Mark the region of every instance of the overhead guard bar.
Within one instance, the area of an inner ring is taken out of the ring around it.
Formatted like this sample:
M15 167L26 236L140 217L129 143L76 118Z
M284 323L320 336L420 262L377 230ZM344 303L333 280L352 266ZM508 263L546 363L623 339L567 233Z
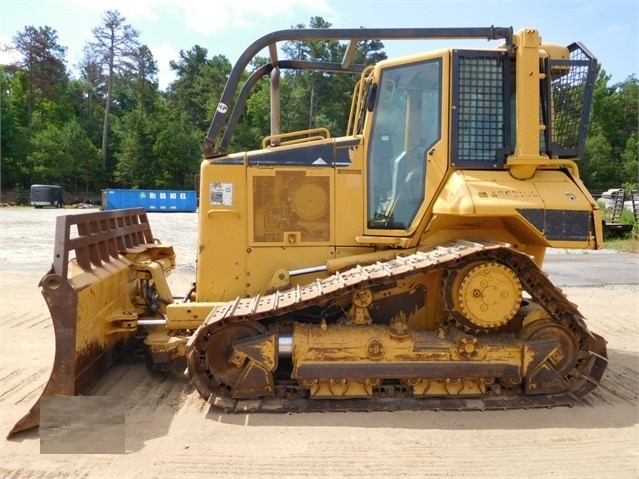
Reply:
M262 76L274 68L311 69L325 71L357 73L362 71L363 65L351 65L351 59L356 50L355 46L357 41L378 40L463 39L483 39L490 40L505 39L508 50L512 50L513 27L492 27L426 28L389 28L305 29L290 29L273 32L262 37L254 42L244 51L235 64L230 74L202 147L206 158L210 159L224 155L237 119L229 125L224 140L216 150L217 141L224 125L231 101L234 97L243 74L252 59L265 48L269 49L271 62L267 68L261 70ZM282 61L277 58L276 42L287 41L316 41L318 40L343 40L351 42L341 63L292 61ZM248 91L242 93L243 100L248 95ZM258 78L252 78L253 85Z

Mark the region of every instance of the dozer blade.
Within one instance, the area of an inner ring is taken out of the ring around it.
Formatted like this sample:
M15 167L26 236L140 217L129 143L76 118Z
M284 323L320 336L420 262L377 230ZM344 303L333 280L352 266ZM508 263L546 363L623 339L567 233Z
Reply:
M69 396L83 394L90 390L109 367L134 342L138 316L146 311L145 301L140 297L138 285L140 280L149 281L152 269L161 265L163 275L168 274L176 262L172 246L155 244L144 208L61 216L57 218L53 264L50 272L41 280L39 285L49 308L54 328L56 351L51 375L40 397L27 414L14 425L7 437L39 425L41 396Z

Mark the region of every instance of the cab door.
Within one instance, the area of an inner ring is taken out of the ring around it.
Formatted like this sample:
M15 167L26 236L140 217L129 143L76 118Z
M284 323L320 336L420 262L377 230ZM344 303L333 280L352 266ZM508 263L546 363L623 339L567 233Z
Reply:
M377 69L377 92L374 104L369 114L370 140L367 155L366 199L367 205L365 229L366 235L407 237L413 235L434 194L428 187L427 174L430 162L439 157L444 171L439 172L438 176L444 173L447 165L448 149L443 126L448 123L444 100L448 93L448 88L444 88L449 56L441 53L409 62L381 62Z

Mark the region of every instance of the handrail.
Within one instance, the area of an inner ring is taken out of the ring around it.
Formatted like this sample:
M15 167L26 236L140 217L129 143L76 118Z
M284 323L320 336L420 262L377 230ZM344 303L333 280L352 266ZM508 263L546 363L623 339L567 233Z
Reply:
M265 137L262 142L262 148L265 149L271 144L272 140L277 140L277 146L282 146L303 143L318 140L325 140L331 138L330 132L327 128L319 127L318 128L278 134ZM291 140L285 140L286 138L298 136L302 136L307 134L308 136Z

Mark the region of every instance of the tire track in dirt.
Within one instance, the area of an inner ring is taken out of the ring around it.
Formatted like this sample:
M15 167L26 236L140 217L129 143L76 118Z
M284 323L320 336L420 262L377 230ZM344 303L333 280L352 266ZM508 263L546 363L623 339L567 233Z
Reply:
M599 387L592 392L594 396L601 399L610 404L621 401L636 406L639 402L639 393L637 387L637 371L627 367L612 363L606 373Z
M8 479L57 479L71 476L67 473L66 475L62 472L37 471L31 470L25 472L19 471L12 471L4 467L0 467L0 477ZM86 473L78 472L79 473L74 472L72 477L79 479L86 479L90 476Z
M7 374L3 373L5 372L0 372L2 375L0 378L0 384L5 381L8 380L13 376L14 376L20 372L17 370L12 370Z
M19 404L32 396L35 399L37 395L42 391L48 379L50 372L50 368L43 367L38 369L37 372L29 374L27 370L16 370L12 371L1 380L0 383L2 386L0 396L0 401L8 401L14 404ZM26 389L30 390L25 394L22 392ZM20 396L16 399L14 398Z
M46 317L40 320L36 320L34 323L27 327L27 329L32 329L36 327L37 326L41 326L42 329L48 329L53 327L52 321L50 317Z
M45 329L52 328L52 321L50 316L43 314L37 314L35 315L27 313L23 313L21 314L10 314L0 322L0 327L6 327L10 329L32 329L39 325L39 329Z

